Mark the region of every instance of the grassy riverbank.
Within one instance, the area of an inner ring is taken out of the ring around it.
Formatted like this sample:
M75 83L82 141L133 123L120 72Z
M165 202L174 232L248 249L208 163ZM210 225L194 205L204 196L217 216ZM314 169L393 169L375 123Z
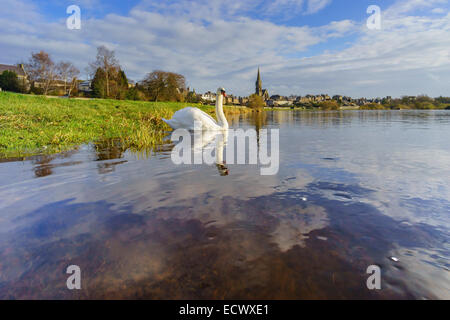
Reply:
M4 92L0 92L0 158L25 156L40 153L54 153L69 149L76 145L93 141L111 139L121 139L125 148L150 148L156 143L161 141L165 131L170 129L160 118L170 118L174 112L191 104L185 103L133 101L95 99L89 100L50 98L40 96L26 95ZM213 115L214 111L214 106L194 105ZM245 112L245 110L226 108L225 112Z

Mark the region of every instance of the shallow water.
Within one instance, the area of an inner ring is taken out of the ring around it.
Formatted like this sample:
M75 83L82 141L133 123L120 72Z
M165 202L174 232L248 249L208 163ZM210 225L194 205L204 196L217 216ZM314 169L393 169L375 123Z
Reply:
M140 298L153 299L304 299L350 298L389 299L450 298L450 251L449 238L450 216L450 111L371 111L315 112L276 111L262 114L234 116L231 122L233 128L280 128L280 170L276 176L261 176L258 165L227 165L228 175L214 165L174 165L170 156L173 144L169 141L153 152L124 152L116 142L110 141L81 146L76 150L55 156L38 156L22 161L12 159L0 161L0 299ZM82 273L82 290L66 289L66 267L73 264L80 266ZM367 290L368 265L381 266L382 290Z

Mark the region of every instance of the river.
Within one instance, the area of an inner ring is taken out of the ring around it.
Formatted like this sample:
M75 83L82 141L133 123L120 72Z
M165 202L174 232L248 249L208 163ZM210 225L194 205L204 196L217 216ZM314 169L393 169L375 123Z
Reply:
M154 150L124 150L114 141L93 142L57 155L39 155L25 159L0 159L0 299L350 299L450 299L450 111L356 111L326 112L280 111L230 116L231 128L254 128L258 134L263 129L279 129L279 169L276 175L261 175L260 165L225 164L226 169L213 165L177 165L172 160L173 143L168 139ZM81 274L81 290L69 290L66 285L68 265L80 266ZM365 282L371 275L366 272L370 265L380 266L381 274L381 289L369 290Z

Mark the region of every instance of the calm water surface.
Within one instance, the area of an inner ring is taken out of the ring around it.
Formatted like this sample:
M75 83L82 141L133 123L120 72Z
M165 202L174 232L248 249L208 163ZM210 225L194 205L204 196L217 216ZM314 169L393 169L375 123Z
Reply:
M173 165L170 155L173 145L168 141L153 152L122 151L117 142L100 142L82 146L76 150L58 155L2 160L0 166L0 299L73 299L139 298L152 299L236 299L417 298L450 298L450 111L391 111L305 112L283 111L252 115L235 116L231 121L233 128L280 128L280 170L276 176L261 176L257 165L228 165L228 176L214 165ZM82 290L69 291L66 287L66 267L73 264L80 266L82 273ZM368 265L379 265L382 272L382 290L367 290Z

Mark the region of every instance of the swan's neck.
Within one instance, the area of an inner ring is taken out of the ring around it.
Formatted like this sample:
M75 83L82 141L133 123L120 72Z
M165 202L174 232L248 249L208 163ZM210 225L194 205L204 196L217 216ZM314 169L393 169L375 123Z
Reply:
M216 101L216 106L215 110L217 119L218 121L218 125L222 127L223 128L228 128L228 123L223 111L223 98L224 98L222 94L219 94Z

